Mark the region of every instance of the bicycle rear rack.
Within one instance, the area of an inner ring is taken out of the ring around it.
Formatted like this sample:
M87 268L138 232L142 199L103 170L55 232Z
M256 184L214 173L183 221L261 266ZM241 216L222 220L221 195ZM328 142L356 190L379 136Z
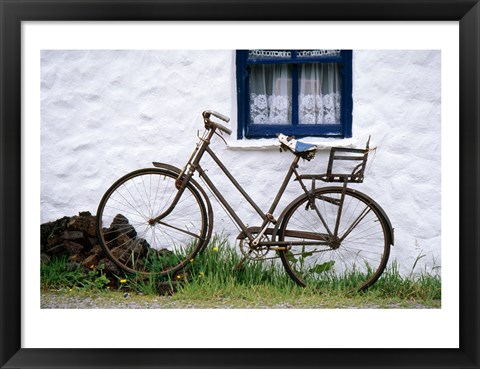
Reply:
M311 180L321 180L325 182L339 182L343 183L347 182L358 183L362 183L364 178L364 173L368 157L370 137L369 138L364 149L358 149L346 148L332 147L330 153L329 161L328 163L327 172L323 174L306 174L298 176L300 179ZM333 167L345 167L344 163L354 163L348 167L354 167L350 172L345 172L347 168L337 168L335 172ZM354 162L360 162L357 164Z

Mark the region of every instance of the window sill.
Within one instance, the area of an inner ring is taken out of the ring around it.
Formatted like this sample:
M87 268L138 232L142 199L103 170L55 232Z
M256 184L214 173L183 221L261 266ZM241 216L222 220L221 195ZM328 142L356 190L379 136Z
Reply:
M227 143L228 149L242 151L263 151L278 150L280 146L279 142L275 137L270 139L251 139L233 140ZM309 137L298 139L302 142L312 144L317 146L318 150L330 150L331 147L354 148L364 147L365 143L359 143L358 139L352 138L343 139L335 138L310 138Z

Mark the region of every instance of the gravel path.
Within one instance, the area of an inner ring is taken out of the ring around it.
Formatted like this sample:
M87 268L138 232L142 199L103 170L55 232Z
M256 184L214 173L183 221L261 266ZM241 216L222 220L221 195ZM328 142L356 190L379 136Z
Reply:
M74 294L70 295L64 293L46 292L42 291L41 298L41 308L50 309L157 309L180 308L194 308L194 305L189 306L177 301L172 301L171 297L160 296L156 297L137 295L132 296L128 293L122 294L113 294L113 296L99 295L92 297Z
M191 301L177 300L167 296L158 296L154 297L150 296L124 294L111 297L101 295L92 297L74 295L70 296L62 293L48 292L42 292L41 301L41 308L44 309L183 309L206 308L228 309L239 308L253 308L257 309L276 308L296 308L287 303L268 306L260 304L250 305L243 303L234 305L226 299L219 299L214 302L206 302L192 303Z
M216 301L205 302L205 301L194 303L187 301L175 299L169 296L149 296L115 292L91 296L82 294L62 292L42 291L41 296L41 308L44 309L181 309L204 308L218 308L222 309L241 308L253 308L257 309L274 308L313 308L322 309L326 306L295 306L288 303L277 304L268 306L263 304L250 304L243 302L231 301L227 299L219 299ZM371 309L375 308L404 309L427 309L436 308L412 302L405 305L395 304L390 304L384 307L368 304L361 306L352 306L338 305L334 308L347 309Z

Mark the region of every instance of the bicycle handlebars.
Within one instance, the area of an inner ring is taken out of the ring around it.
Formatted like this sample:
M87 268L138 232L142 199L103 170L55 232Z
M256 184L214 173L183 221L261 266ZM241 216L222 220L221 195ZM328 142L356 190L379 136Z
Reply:
M223 121L228 123L230 119L230 118L227 117L217 112L208 110L202 113L204 120L206 128L211 128L212 126L221 130L229 135L231 135L232 132L233 131L221 124L210 120L210 116L212 115L219 119L223 120Z

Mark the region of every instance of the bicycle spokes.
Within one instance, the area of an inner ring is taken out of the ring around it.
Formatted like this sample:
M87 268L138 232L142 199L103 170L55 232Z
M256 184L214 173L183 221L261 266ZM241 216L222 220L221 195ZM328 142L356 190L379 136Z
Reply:
M352 191L335 188L317 190L314 209L303 204L309 201L307 198L301 199L286 215L280 231L280 240L290 242L292 246L290 251L283 254L282 260L290 275L301 284L305 285L324 278L346 278L350 272L358 276L354 280L359 281L358 289L366 288L383 270L388 254L389 246L386 235L387 224L385 220L368 199ZM323 244L314 245L312 239L324 240ZM328 229L337 229L337 236L328 233Z
M184 266L192 256L202 247L207 238L208 222L205 207L197 190L190 184L185 186L181 198L177 198L178 190L175 183L177 178L176 174L158 169L148 169L135 172L121 179L106 193L97 213L98 221L97 230L102 241L102 247L117 265L126 271L131 272L164 274L178 270ZM161 220L153 221L154 217L161 213L166 214ZM175 198L176 202L174 207L170 206Z

